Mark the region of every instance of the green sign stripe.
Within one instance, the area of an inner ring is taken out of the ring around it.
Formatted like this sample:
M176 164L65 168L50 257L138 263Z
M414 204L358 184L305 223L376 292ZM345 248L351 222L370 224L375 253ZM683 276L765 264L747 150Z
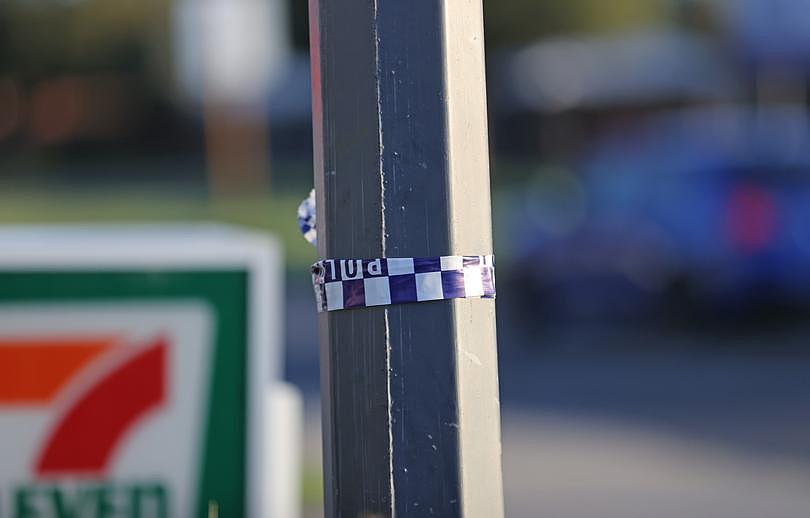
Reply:
M213 373L205 433L203 439L202 463L195 516L205 516L210 501L217 501L221 516L246 517L247 376L248 274L240 270L196 270L192 271L151 272L136 271L116 272L0 272L0 303L38 303L71 302L79 304L108 300L118 302L141 302L145 300L199 300L208 304L215 316Z

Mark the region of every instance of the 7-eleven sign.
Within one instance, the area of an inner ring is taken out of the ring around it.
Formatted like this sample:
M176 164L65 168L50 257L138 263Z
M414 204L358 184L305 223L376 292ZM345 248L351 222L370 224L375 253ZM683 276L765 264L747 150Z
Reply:
M0 405L8 407L0 419L6 420L17 411L17 421L30 423L34 429L33 416L39 409L55 418L41 439L33 468L39 479L64 476L102 477L108 472L117 448L127 432L136 427L140 418L152 411L160 412L166 400L166 367L167 345L165 339L160 338L140 346L118 344L119 340L107 337L38 337L34 335L0 339ZM15 453L9 450L7 458Z
M207 261L189 259L186 246L203 246L183 234L165 242L156 256L138 257L141 241L154 236L118 236L118 244L85 236L79 246L71 239L62 239L64 249L45 255L33 248L4 255L3 247L15 244L0 232L0 518L159 518L204 516L209 503L216 503L221 516L267 516L267 503L273 496L259 463L268 434L261 396L276 363L270 349L258 347L260 339L273 342L272 278L273 258L267 247L239 235L226 238L231 246L225 253L207 255ZM89 257L94 248L105 253Z

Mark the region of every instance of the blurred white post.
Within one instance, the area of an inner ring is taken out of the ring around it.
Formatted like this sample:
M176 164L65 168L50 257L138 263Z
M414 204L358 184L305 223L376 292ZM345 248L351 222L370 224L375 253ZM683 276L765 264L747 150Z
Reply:
M297 518L301 516L301 479L303 419L303 404L301 396L296 388L286 383L276 383L268 387L265 414L268 420L265 430L269 430L270 443L264 451L266 471L270 486L266 494L274 496L264 504L270 513L268 517L279 518Z
M206 137L210 189L213 194L232 192L252 192L267 186L266 176L269 172L269 133L267 101L271 89L282 72L290 53L290 42L286 4L283 0L178 0L174 12L174 21L176 68L180 88L194 103L202 107Z

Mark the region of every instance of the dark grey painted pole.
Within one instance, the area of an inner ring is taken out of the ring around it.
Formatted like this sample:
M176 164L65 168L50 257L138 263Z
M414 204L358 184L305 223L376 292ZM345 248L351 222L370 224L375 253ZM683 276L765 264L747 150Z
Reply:
M480 255L492 253L481 0L310 0L315 172L318 212L318 253L321 258L420 257L448 255ZM455 516L490 518L503 517L494 300L460 299L331 312L320 315L324 443L326 517Z

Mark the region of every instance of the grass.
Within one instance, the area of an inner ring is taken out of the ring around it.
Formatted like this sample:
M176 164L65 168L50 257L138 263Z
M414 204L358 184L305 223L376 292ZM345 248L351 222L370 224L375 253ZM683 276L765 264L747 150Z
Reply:
M124 194L95 193L20 192L10 193L0 193L0 224L49 223L67 224L72 223L106 223L215 222L237 225L273 234L284 247L287 268L301 271L315 260L315 252L312 246L303 239L298 230L296 217L297 206L307 193L279 193L272 196L266 195L246 196L210 201L174 193L162 193L154 194L143 192Z
M323 502L323 475L321 467L305 466L302 473L302 484L301 488L302 494L302 501L305 506L310 507L321 506Z

